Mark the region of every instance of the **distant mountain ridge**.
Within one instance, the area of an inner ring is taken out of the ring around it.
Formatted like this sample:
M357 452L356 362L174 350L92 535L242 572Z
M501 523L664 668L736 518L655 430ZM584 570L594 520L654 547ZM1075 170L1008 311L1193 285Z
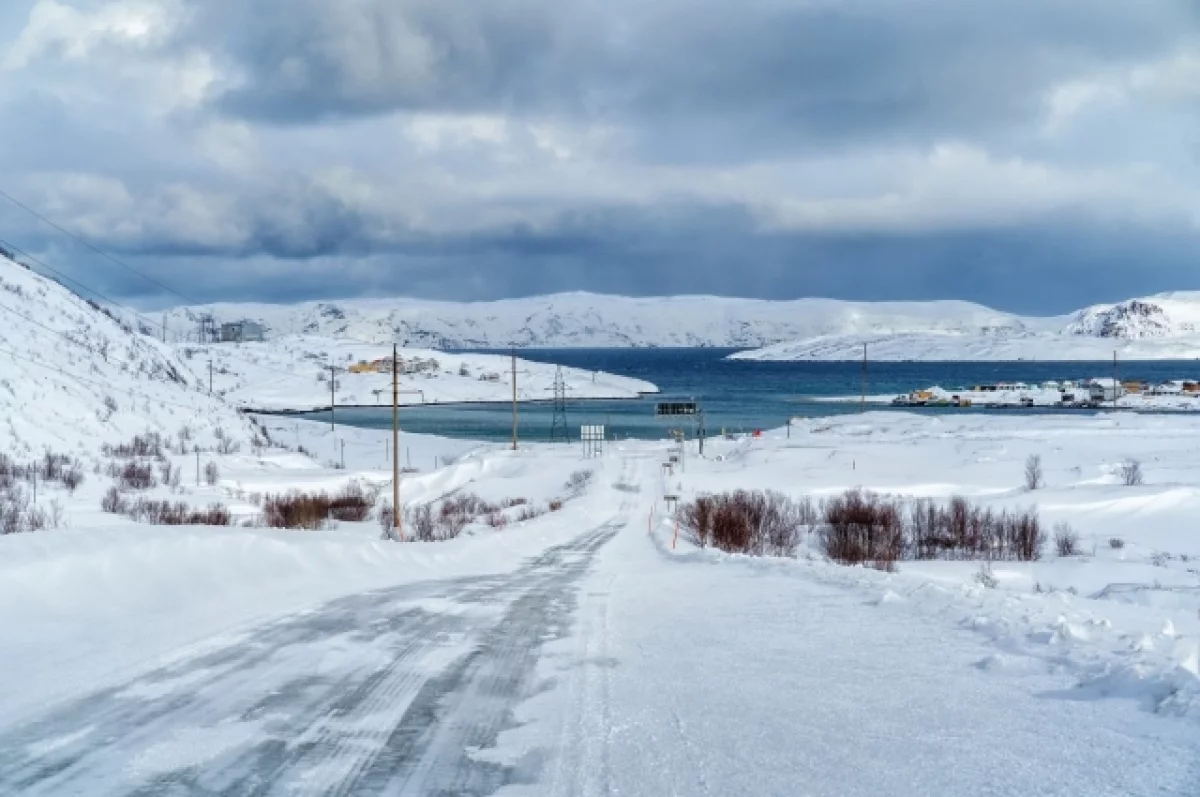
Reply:
M296 334L351 338L373 343L397 342L402 345L438 348L569 347L757 347L814 334L863 332L972 331L982 328L1023 330L1027 321L1017 316L962 301L908 302L851 302L823 299L778 301L698 296L637 298L580 293L569 293L519 299L466 303L397 299L365 299L285 305L225 303L173 309L169 314L169 326L177 331L196 328L201 314L211 314L217 322L249 319L265 324L273 334Z
M354 299L285 305L224 303L171 309L167 322L177 334L197 329L200 317L209 313L217 323L248 319L264 324L272 335L315 335L438 349L528 347L728 347L760 350L742 356L764 359L847 359L860 356L862 343L879 346L881 356L902 359L958 358L1007 359L1083 359L1111 356L1114 346L1148 359L1200 356L1200 292L1179 292L1096 305L1063 316L1027 317L964 301L892 302L856 302L826 299L764 300L702 296L640 298L584 293L568 293L517 299L465 303L408 299Z

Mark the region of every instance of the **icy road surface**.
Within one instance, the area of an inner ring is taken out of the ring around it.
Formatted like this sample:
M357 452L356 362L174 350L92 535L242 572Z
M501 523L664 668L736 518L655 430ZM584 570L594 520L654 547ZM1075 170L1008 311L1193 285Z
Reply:
M1200 737L1193 718L1157 715L1135 700L1072 690L1072 677L1041 660L998 649L983 636L820 569L671 553L662 535L648 533L657 459L607 463L610 516L508 574L423 583L346 598L274 623L123 685L62 705L29 723L0 732L0 794L43 795L832 795L1194 795L1200 782Z
M317 611L261 628L237 644L164 668L125 687L104 691L60 709L36 723L0 737L0 793L31 795L210 795L489 794L528 775L521 768L478 761L470 751L493 746L516 704L530 694L539 647L548 639L567 633L577 585L596 552L622 525L615 520L547 551L511 576L443 581L341 599Z

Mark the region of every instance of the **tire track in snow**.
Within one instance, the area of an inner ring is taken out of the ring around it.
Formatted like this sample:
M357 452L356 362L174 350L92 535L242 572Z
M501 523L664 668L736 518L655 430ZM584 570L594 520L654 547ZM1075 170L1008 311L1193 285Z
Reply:
M116 795L421 794L489 794L507 783L531 781L538 775L537 762L493 763L473 754L494 746L500 732L514 725L513 711L532 691L541 646L569 628L579 582L597 552L625 523L616 519L540 555L510 576L433 582L342 599L316 610L259 628L247 639L153 672L135 681L64 705L25 726L0 736L0 793ZM329 672L313 671L314 662L332 654L335 662ZM451 603L450 608L423 608L431 600Z

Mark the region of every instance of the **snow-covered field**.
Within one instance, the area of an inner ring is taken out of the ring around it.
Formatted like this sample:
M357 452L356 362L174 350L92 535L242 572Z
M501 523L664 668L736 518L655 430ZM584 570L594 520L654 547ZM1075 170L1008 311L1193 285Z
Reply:
M305 410L331 406L330 366L336 366L336 397L338 406L392 405L392 377L390 373L352 373L347 370L358 362L392 358L392 346L373 345L351 340L308 336L287 336L260 343L231 343L180 347L183 358L198 372L205 372L211 359L213 364L213 389L235 405L258 410ZM405 348L398 355L406 360L436 361L437 367L400 375L401 404L512 401L512 363L509 357L489 354L450 354L433 350ZM564 367L562 371L568 399L634 398L643 393L658 392L655 385L639 379ZM518 398L523 401L552 399L556 365L517 359Z
M577 447L538 445L521 450L409 435L401 444L421 471L404 476L403 499L419 504L467 490L488 498L567 499L562 510L497 529L481 524L451 543L384 543L375 520L311 532L139 526L93 513L97 484L66 497L72 528L0 538L0 655L8 664L0 698L0 786L44 769L21 793L54 795L86 783L90 794L116 794L192 781L215 789L254 774L282 793L321 794L340 784L367 793L427 793L479 778L506 794L614 793L679 794L1190 794L1200 772L1200 545L1191 530L1200 507L1200 426L1186 417L927 417L899 412L806 421L756 437L709 440L704 459L691 443L679 471L664 479L660 465L673 449L667 441L612 444L603 459L584 461ZM1050 545L1038 563L993 563L994 586L980 583L978 561L901 562L894 574L828 564L810 539L797 559L751 559L696 549L665 514L661 496L754 488L820 498L857 486L904 497L967 497L996 509L1036 507L1045 525L1069 522L1081 536L1080 554L1060 558ZM220 456L220 482L174 494L200 504L220 498L239 511L252 511L255 493L297 488L333 490L352 480L388 491L387 434L269 417L266 431L277 444L304 446L317 461L280 448ZM430 728L406 760L385 752L420 717ZM1031 493L1022 484L1028 455L1041 455L1046 485ZM1146 483L1122 485L1120 463L1140 459ZM578 468L598 474L581 494L565 484ZM263 753L280 744L294 752L262 771ZM317 464L340 455L346 439L346 470ZM90 744L92 734L114 734L107 746ZM401 618L432 624L424 634Z

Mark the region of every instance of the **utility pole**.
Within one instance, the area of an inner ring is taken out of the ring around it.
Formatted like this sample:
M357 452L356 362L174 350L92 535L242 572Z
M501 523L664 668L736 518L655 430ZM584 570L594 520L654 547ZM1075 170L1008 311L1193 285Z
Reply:
M336 420L335 416L336 394L336 366L331 364L328 367L330 371L331 405L330 411L331 415L331 432L336 433Z
M1113 396L1112 401L1114 409L1117 407L1118 386L1118 356L1116 351L1114 349L1113 358Z
M345 471L345 443L344 439L340 440L341 464L341 469Z
M513 428L512 451L518 450L518 401L517 372L515 347L512 347L512 404Z
M213 391L213 362L210 358L208 362L209 378L209 395L212 395Z
M398 347L394 343L393 352L393 425L392 452L393 476L393 527L397 536L403 541L403 532L401 524L400 499L399 460L399 442L398 401L399 392L398 383Z
M201 483L200 458L200 449L198 444L194 446L196 458L196 484L198 488Z
M167 342L167 313L165 312L163 313L162 334L162 342L165 343Z
M866 401L865 401L867 386L867 344L863 343L863 356L861 378L861 389L860 412L865 413L866 409Z

